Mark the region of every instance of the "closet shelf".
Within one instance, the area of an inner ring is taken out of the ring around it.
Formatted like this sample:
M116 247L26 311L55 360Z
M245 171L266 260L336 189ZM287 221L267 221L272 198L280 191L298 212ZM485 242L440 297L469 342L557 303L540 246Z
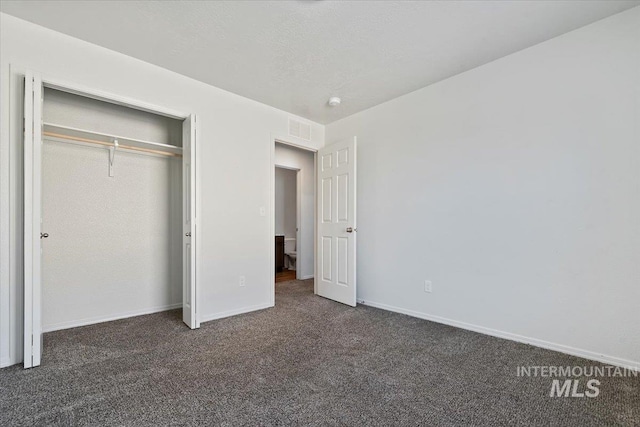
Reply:
M182 147L174 145L158 143L149 141L134 139L121 136L105 134L61 125L50 123L43 123L43 136L59 140L100 145L109 148L114 146L117 140L117 150L124 149L153 154L177 157L182 157Z

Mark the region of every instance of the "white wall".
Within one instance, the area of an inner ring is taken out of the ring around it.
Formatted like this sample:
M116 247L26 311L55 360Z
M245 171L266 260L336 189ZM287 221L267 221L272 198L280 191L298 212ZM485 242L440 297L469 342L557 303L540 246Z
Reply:
M287 238L296 238L297 212L297 201L296 197L297 189L297 171L295 170L280 168L275 168L275 235L283 235Z
M43 117L45 122L101 133L160 143L182 146L182 120L175 119L93 99L57 90L45 88L44 92Z
M358 135L358 299L375 305L620 364L640 366L640 8L635 8L326 126L327 143L354 135ZM433 293L424 293L424 279L433 280Z
M42 229L50 235L43 243L42 263L43 331L59 329L182 306L182 214L181 159L119 150L114 160L114 176L109 178L108 155L106 148L75 145L46 139L43 148L43 196ZM52 90L45 90L43 116L45 122L163 143L180 142L182 125L180 121Z
M269 216L260 216L260 207L270 212L271 201L270 185L272 174L271 153L274 137L286 137L290 114L126 56L0 13L0 111L1 126L0 135L0 236L0 362L2 366L20 362L22 358L22 265L21 261L22 205L22 139L21 135L22 105L22 80L25 68L30 68L42 73L44 77L55 78L120 96L179 111L198 114L198 169L201 180L200 217L197 229L199 256L198 281L200 285L198 311L202 321L269 306L273 289L272 276L273 268L270 257L273 240ZM311 123L312 141L308 142L291 137L286 139L315 148L322 146L324 139L324 126ZM246 276L246 287L239 287L239 275Z
M314 224L315 216L315 166L314 153L283 144L275 144L275 164L281 166L298 169L300 170L301 195L300 208L300 237L297 243L297 263L296 267L300 272L300 277L305 278L311 278L314 274L314 242L315 228Z

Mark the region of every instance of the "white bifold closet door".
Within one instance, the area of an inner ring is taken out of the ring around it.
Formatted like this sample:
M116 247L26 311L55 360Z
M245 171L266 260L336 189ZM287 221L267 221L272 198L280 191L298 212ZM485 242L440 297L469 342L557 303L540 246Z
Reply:
M356 306L356 137L326 146L318 151L317 194L318 223L317 228L317 265L316 270L317 294L321 296L352 306Z
M38 74L28 71L25 77L24 108L24 351L24 367L28 368L40 365L42 348L41 274L42 239L48 237L41 231L42 191L42 126L43 86L41 78Z
M184 119L183 128L183 242L183 321L192 329L199 328L200 324L197 314L195 275L196 267L196 258L195 254L196 242L196 178L196 117L192 115Z
M24 336L23 362L25 368L40 366L42 353L42 273L42 250L46 248L46 239L48 235L42 231L42 155L43 133L43 81L38 73L27 71L25 78L24 107L24 218L24 245L23 249L24 261ZM196 117L192 115L183 120L183 243L183 321L192 329L198 328L200 324L197 314L196 265L196 202Z

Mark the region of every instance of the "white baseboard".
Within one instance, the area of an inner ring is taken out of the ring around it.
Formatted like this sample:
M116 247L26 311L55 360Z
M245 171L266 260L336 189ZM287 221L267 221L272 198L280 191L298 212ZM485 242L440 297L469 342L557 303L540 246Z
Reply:
M182 307L182 302L135 311L121 313L121 314L97 317L58 323L46 326L43 327L43 333L89 325L93 324L118 320L143 315L176 309Z
M247 313L264 309L273 307L274 305L271 303L266 303L253 306L246 307L208 315L205 315L200 318L201 323L224 318Z
M361 304L414 317L447 325L488 335L531 345L579 357L633 370L640 371L640 361L633 361L577 348L511 333L454 320L411 310L371 301L357 300Z
M12 365L14 363L11 363L10 358L2 358L0 361L0 368L2 368L7 367Z
M310 275L306 275L301 277L299 280L305 280L314 278L314 275L312 274Z

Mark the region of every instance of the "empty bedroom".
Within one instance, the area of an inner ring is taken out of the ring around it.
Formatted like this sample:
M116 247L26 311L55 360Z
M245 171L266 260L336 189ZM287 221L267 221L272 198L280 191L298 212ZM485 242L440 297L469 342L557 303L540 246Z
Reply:
M331 0L236 1L0 0L0 425L209 426L640 426L640 0L335 1Z

